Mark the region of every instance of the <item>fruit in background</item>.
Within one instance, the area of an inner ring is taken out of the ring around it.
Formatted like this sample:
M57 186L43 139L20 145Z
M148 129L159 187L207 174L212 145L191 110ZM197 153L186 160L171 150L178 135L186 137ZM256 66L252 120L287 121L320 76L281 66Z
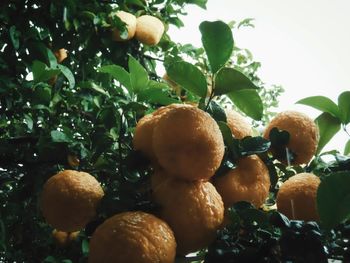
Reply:
M252 203L257 208L262 206L269 194L270 182L269 172L263 161L256 155L251 155L253 156L244 157L239 160L235 169L231 170L225 175L216 177L214 181L215 186L222 198L225 206L227 208L240 201L246 201Z
M224 144L221 132L215 120L207 113L195 107L189 106L177 107L165 112L158 121L153 132L153 148L157 161L164 170L171 175L176 177L191 181L204 179L205 180L209 179L213 175L220 165L224 154Z
M60 63L65 59L66 59L68 55L67 54L67 50L63 48L59 49L54 52L54 54L56 58L58 63Z
M71 170L64 170L48 179L44 185L41 197L41 207L43 215L48 224L61 231L70 232L76 231L82 229L89 221L95 217L97 205L102 198L104 194L103 190L98 181L91 175L87 173Z
M317 210L316 195L317 197L317 190L320 183L320 179L316 175L309 173L301 173L295 175L291 177L286 181L282 184L278 192L276 201L277 205L277 210L286 215L290 219L302 220L309 221L319 221L319 216Z
M114 28L112 32L112 36L114 41L124 41L132 39L134 37L136 30L136 18L133 14L123 11L117 11L117 12L112 15L114 15L118 16L121 20L123 22L126 24L126 28L128 32L128 34L126 38L125 39L121 38L120 33L120 32L118 29Z
M295 111L285 111L276 115L271 121L268 125L264 133L264 137L269 140L270 131L276 127L277 129L287 131L290 135L289 143L285 146L292 152L293 157L291 160L290 164L294 165L297 164L307 164L312 158L316 151L318 143L319 137L318 130L317 126L313 120L303 113ZM289 164L285 153L284 152L280 153L280 149L276 149L272 144L271 149L272 154L280 161L285 164Z
M158 44L165 30L164 25L162 21L156 17L148 15L144 15L137 18L137 21L135 37L138 40L143 44L152 46Z
M247 136L253 136L253 132L251 126L244 118L244 117L237 112L232 109L226 109L225 111L227 120L227 124L229 127L233 135L236 139L241 139Z
M125 212L115 215L108 219L97 228L93 234L90 243L88 262L91 263L112 263L116 262L125 263L152 263L156 262L165 263L174 263L176 252L176 242L172 231L166 223L160 219L150 214L142 212Z
M57 246L62 247L66 247L70 243L78 238L80 231L73 232L69 232L59 231L55 229L52 231L52 235L53 239Z
M217 230L221 227L224 217L224 206L221 197L218 193L215 188L210 182L196 181L192 182L180 180L169 176L164 170L158 170L151 176L151 185L155 202L161 206L160 213L160 217L166 221L174 232L178 248L177 252L184 255L190 252L196 251L206 247L215 239Z

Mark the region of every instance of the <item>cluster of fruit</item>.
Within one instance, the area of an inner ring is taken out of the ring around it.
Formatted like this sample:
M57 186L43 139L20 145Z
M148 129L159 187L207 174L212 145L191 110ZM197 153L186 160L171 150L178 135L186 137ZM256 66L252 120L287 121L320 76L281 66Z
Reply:
M123 11L119 11L113 14L118 17L119 17L122 22L126 24L126 28L129 34L124 38L122 38L118 29L113 29L113 39L116 41L124 41L132 39L134 37L143 44L152 46L158 44L164 32L164 25L161 20L156 17L148 15L143 15L136 18L136 16L130 13Z
M237 201L247 201L259 207L264 203L269 194L270 181L268 170L264 163L256 154L239 159L236 167L225 175L212 178L222 162L225 150L223 137L217 123L209 114L194 106L185 104L173 104L159 109L141 118L136 127L133 142L135 150L139 150L151 160L153 173L151 177L151 187L154 200L160 207L159 211L154 215L138 211L121 213L113 216L97 227L90 241L89 262L173 262L176 254L183 255L207 247L215 238L217 230L226 225L225 210ZM94 177L84 172L65 170L50 178L44 185L41 202L42 212L47 222L59 231L71 232L83 229L96 215L96 208L104 193L100 185ZM319 180L315 175L303 173L292 177L281 186L277 198L277 209L292 219L318 220L315 198ZM303 114L295 112L284 112L276 116L265 130L264 137L268 138L272 128L288 131L290 135L287 147L294 155L292 162L299 164L309 162L315 152L318 139L317 129L313 121ZM227 123L234 137L240 139L253 134L251 127L242 116L232 110L226 110ZM280 158L280 162L285 162L285 158ZM272 144L271 153L275 150Z

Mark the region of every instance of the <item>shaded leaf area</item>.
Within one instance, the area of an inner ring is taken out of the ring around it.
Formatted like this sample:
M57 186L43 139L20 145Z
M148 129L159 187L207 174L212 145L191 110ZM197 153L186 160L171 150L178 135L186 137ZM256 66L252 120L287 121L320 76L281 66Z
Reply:
M216 241L209 246L208 251L205 256L205 262L304 262L327 262L328 251L324 246L325 242L322 238L321 230L316 222L307 222L290 220L282 214L272 211L267 213L256 209L251 204L244 202L238 202L233 207L229 208L227 216L230 221L223 229L218 231L218 235Z
M324 147L333 137L340 129L341 125L341 123L339 119L334 117L329 113L328 112L324 112L314 120L318 126L319 130L319 139L318 146L316 152L317 154L321 152Z
M350 172L342 172L332 173L326 176L321 182L317 192L317 207L321 222L324 227L328 229L332 229L344 221L350 218L350 209L348 205L350 201L350 190L348 186L350 183Z

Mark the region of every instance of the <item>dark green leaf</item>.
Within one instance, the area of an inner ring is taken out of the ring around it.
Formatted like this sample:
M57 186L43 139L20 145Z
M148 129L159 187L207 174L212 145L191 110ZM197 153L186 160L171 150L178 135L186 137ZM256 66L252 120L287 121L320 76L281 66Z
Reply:
M16 51L19 47L19 42L20 32L16 30L16 27L15 26L11 26L9 30L9 34L10 34L11 41Z
M220 121L218 121L218 123L221 133L222 133L225 145L230 149L234 148L234 141L231 130L228 126L226 122Z
M57 59L52 51L48 48L46 48L48 61L49 61L50 68L56 68L58 64L57 61Z
M82 245L82 251L83 255L88 255L89 251L89 244L87 240L85 238L82 242L81 247Z
M270 141L263 138L263 137L258 136L256 137L246 137L241 140L240 139L241 153L244 156L261 153L266 152L270 147Z
M350 171L342 172L333 173L324 178L321 182L318 188L317 195L317 207L320 218L321 224L328 229L332 229L346 219L350 217L350 187L349 189L350 181Z
M149 89L142 90L138 95L138 99L141 101L146 101L162 105L168 105L174 103L180 103L180 101L173 98L169 97L168 91L166 90L151 88L147 88Z
M201 97L206 97L207 91L207 84L206 79L204 75L198 68L191 64L186 62L177 62L170 65L167 70L167 73L171 79L177 83L182 86L187 90Z
M341 93L338 98L338 105L340 112L342 123L346 124L350 123L350 91L346 91L342 93Z
M50 103L51 99L51 87L46 84L42 85L40 85L41 83L35 87L32 97L32 103L34 104L38 104L47 105Z
M350 153L350 139L349 139L346 144L344 150L344 155L349 155Z
M110 97L109 93L105 90L104 89L104 88L91 81L86 81L88 82L83 82L79 83L79 86L82 88L87 88L95 91L101 94L102 94L107 97Z
M224 66L231 56L233 49L234 42L231 29L228 25L221 21L215 21L213 22L205 21L200 24L199 28L202 35L202 42L208 58L212 73L216 73L220 68Z
M51 138L53 142L71 142L71 138L68 135L61 131L56 130L52 130L50 134L51 134Z
M74 88L75 84L75 79L73 74L69 68L63 65L59 64L57 65L59 69L60 69L62 73L67 79L69 83L69 88L72 89Z
M255 90L247 89L243 89L245 90L242 90L231 92L227 94L228 96L235 105L242 111L250 117L256 120L260 120L262 118L263 110L263 104L261 99L257 91Z
M132 4L140 7L144 7L145 6L143 2L144 1L138 0L126 0L125 3L128 4Z
M99 72L106 73L110 75L115 79L122 85L130 92L132 91L132 88L130 80L130 75L125 69L120 66L116 65L105 65L107 66L103 66L98 69Z
M207 110L207 111L217 122L221 121L223 122L227 122L226 114L224 109L218 104L214 101L210 101L209 106Z
M215 95L220 95L239 90L246 89L257 89L257 88L254 84L249 78L239 71L232 68L222 68L217 74L217 75L215 79Z
M313 108L329 113L335 117L339 119L341 119L341 116L338 107L333 101L326 97L322 96L311 96L313 97L308 97L298 101L298 102L295 103L302 104L313 107Z
M318 146L316 153L317 154L319 154L323 148L332 138L340 129L341 124L339 119L326 112L325 112L316 118L315 122L317 123L319 130L319 134L320 136Z
M137 93L146 88L147 88L148 82L149 81L148 74L144 67L133 57L129 55L129 63L128 61L130 76L130 81L134 92Z

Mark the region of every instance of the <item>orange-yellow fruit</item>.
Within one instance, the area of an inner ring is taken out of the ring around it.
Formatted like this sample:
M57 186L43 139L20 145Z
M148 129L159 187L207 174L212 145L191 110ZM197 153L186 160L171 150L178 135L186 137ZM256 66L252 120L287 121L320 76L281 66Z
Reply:
M59 231L55 229L52 232L52 236L57 246L62 247L69 245L69 243L77 239L78 235L79 235L80 231L72 232L68 233L70 232Z
M153 147L154 153L160 165L170 174L176 177L192 181L194 180L209 179L215 172L220 165L224 154L224 144L222 135L218 126L214 119L207 113L195 107L187 106L174 108L164 113L155 126L153 133Z
M293 160L292 160L291 164L305 164L309 162L312 158L316 151L319 137L318 133L318 129L316 125L313 120L306 115L302 113L294 111L286 111L276 115L271 121L268 125L264 133L264 137L269 140L269 135L272 128L276 127L280 130L284 130L289 132L290 138L287 148L295 155ZM276 156L280 161L286 164L288 159L285 157ZM274 149L272 149L272 153L274 154Z
M126 24L126 28L128 31L128 35L126 39L122 39L120 36L120 33L118 29L113 29L112 33L113 37L113 40L118 41L125 41L130 39L134 37L136 30L137 19L136 18L133 14L123 11L119 11L114 14L114 15L118 16L121 20L123 22Z
M160 217L166 221L174 232L178 247L177 252L180 254L186 254L207 247L215 238L217 229L222 225L224 217L224 208L222 200L215 188L210 182L198 181L189 182L173 178L169 176L162 170L157 170L153 176L151 181L154 200L161 206L160 211Z
M236 168L230 171L225 175L215 178L214 185L221 196L223 200L225 207L230 207L235 203L241 201L246 201L251 203L258 208L262 206L269 194L270 183L269 172L263 161L256 155L245 157L239 160Z
M154 128L159 120L165 112L171 109L179 107L189 107L188 105L178 104L173 104L158 108L155 112L146 115L139 120L136 126L133 139L133 143L134 149L143 152L152 162L156 162L156 159L153 148L153 134Z
M98 227L91 237L88 261L90 263L112 263L116 262L121 263L152 263L156 262L163 263L174 263L176 252L176 242L172 231L166 223L153 215L142 212L125 212L116 215L106 220L103 224Z
M319 221L319 216L317 210L317 204L316 200L317 194L317 190L320 183L320 179L313 174L309 173L301 173L291 177L283 183L278 192L276 202L277 200L277 210L282 213L286 215L288 218L292 219L310 221Z
M70 170L64 170L48 179L44 186L41 198L41 207L43 215L47 222L48 223L58 230L68 232L76 231L82 229L95 216L97 206L104 194L103 190L98 182L94 177L87 173Z
M63 48L61 48L54 52L55 57L56 57L58 63L60 63L65 59L67 58L67 50Z
M161 20L153 16L148 15L144 15L137 18L137 22L136 29L135 38L141 42L141 43L152 46L158 44L165 30L164 25Z
M237 112L231 109L226 109L227 124L235 138L240 139L241 139L247 136L253 136L253 132L251 126L244 118L244 117Z

